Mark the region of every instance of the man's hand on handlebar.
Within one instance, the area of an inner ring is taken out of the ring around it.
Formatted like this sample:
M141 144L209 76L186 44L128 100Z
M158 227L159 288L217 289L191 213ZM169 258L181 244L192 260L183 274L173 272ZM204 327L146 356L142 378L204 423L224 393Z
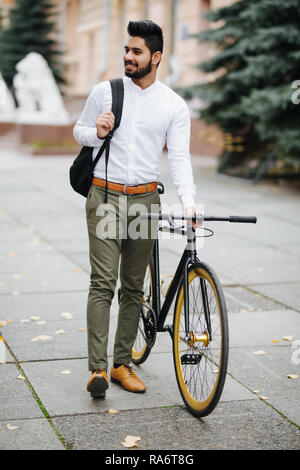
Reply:
M197 213L197 211L196 207L187 207L186 209L185 207L184 214L186 216L195 216L195 218L200 215L204 216L204 214L201 214ZM192 220L188 220L187 223L187 225L192 226L195 230L197 227L201 227L203 224L203 222L196 222Z

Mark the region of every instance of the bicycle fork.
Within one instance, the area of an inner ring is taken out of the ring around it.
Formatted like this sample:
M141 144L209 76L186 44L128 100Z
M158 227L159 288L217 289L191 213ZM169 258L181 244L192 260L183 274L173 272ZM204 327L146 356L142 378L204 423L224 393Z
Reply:
M203 304L204 314L205 319L207 328L207 332L203 332L203 335L197 336L190 330L189 311L189 294L188 269L189 265L199 261L197 257L196 248L196 240L195 231L190 227L188 227L188 241L190 250L188 250L189 256L186 261L184 267L184 307L185 329L185 339L188 344L193 347L195 343L200 342L204 344L204 346L208 346L211 339L211 325L209 308L206 283L204 278L200 277L200 283L202 300Z

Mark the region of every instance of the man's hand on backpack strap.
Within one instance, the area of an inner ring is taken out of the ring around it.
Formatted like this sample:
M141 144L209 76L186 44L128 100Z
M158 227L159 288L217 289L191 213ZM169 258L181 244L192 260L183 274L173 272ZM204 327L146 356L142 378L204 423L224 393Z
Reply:
M111 111L109 112L103 113L99 115L96 122L97 134L100 139L104 139L108 134L109 132L113 130L114 125L115 121L115 117L113 113Z

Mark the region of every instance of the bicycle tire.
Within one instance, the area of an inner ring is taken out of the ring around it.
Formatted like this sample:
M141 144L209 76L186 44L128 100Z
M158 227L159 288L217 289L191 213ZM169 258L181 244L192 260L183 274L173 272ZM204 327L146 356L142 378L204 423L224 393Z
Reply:
M134 344L132 348L132 357L131 359L134 364L141 364L146 361L150 353L153 346L148 344L146 340L145 325L144 319L146 314L151 311L148 309L152 307L153 285L154 264L152 254L150 260L150 261L147 267L145 275L144 284L144 290L143 303L140 315L137 334ZM153 317L153 327L156 331L156 319L157 318Z
M197 417L204 417L211 413L218 403L221 396L225 381L227 370L229 347L229 338L227 312L223 291L220 283L214 271L207 265L201 262L196 262L188 270L189 308L189 320L190 330L189 341L185 337L184 314L184 291L183 282L178 291L175 306L173 328L173 359L176 377L181 396L189 412ZM201 277L207 289L211 326L211 336L209 336L204 311L201 283Z

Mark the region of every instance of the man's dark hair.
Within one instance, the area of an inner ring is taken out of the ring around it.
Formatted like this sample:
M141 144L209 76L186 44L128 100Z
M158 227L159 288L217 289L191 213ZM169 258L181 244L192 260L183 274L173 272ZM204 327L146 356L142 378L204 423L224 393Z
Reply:
M146 46L150 49L151 54L153 54L157 51L163 52L163 36L161 28L157 24L150 20L141 20L139 21L130 21L128 25L127 31L130 36L136 36L144 38Z

